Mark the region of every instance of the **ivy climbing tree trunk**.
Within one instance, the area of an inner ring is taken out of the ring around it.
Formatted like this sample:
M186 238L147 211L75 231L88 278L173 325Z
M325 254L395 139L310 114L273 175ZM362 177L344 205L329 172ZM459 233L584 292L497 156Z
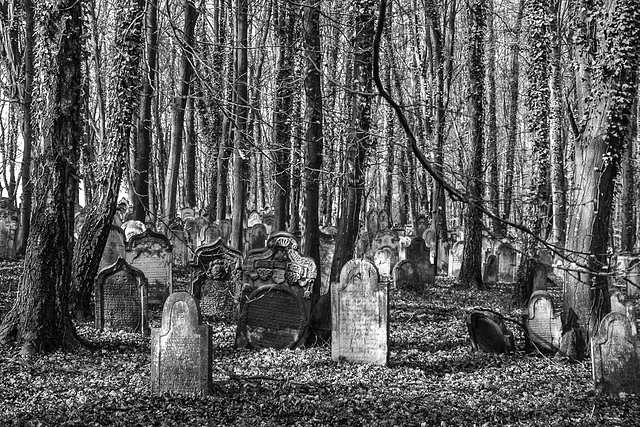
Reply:
M27 242L23 274L20 280L15 304L0 326L0 341L22 343L22 355L30 355L37 352L50 352L58 349L73 350L81 346L69 314L68 304L73 244L73 217L77 186L77 170L80 144L83 137L81 63L76 59L82 57L82 2L62 1L54 4L37 4L35 11L35 33L38 37L35 47L35 65L39 70L37 77L39 140L36 150L35 176L39 177L35 190L30 233Z

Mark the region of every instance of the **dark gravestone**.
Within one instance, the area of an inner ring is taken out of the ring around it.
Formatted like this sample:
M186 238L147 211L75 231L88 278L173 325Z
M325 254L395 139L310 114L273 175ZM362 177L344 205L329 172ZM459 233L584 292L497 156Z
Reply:
M637 335L633 333L631 322L625 314L615 312L611 312L602 319L597 332L591 339L591 349L592 367L595 389L600 392L609 393L640 393L640 347Z
M222 241L226 244L229 244L232 229L231 225L231 221L224 219L226 220L220 220L219 223Z
M331 288L332 322L332 360L337 361L344 361L382 365L387 365L389 353L388 346L389 322L388 315L388 288L386 283L379 281L378 272L372 263L363 259L349 260L341 270L340 284L334 284Z
M490 254L485 263L483 277L483 282L487 284L493 285L497 284L498 278L498 272L499 268L498 263L498 259L496 255Z
M162 307L166 298L172 293L173 284L172 269L172 247L167 237L161 234L147 230L140 234L134 235L128 242L126 248L126 259L129 264L141 270L144 274L147 280L148 286L148 297L149 305Z
M95 303L95 325L97 329L119 330L140 332L144 335L148 333L147 326L147 283L143 272L129 265L123 258L119 258L115 263L101 271L97 276L94 287Z
M245 260L243 270L243 288L240 300L240 316L236 336L236 346L242 348L261 348L265 347L282 348L294 348L303 345L308 332L311 292L317 273L317 267L313 259L300 255L297 241L293 235L285 232L271 234L265 249L250 251Z
M238 313L238 303L242 281L242 256L240 252L225 245L219 238L213 244L202 246L196 250L195 259L195 265L197 276L192 286L192 294L199 300L201 312L204 316L225 320L237 321Z
M111 224L111 226L108 237L101 259L99 266L99 271L114 263L120 258L125 258L125 235L121 228Z
M203 227L200 232L197 243L196 248L201 246L210 244L219 239L222 239L222 231L218 223L212 223ZM222 241L226 244L226 242Z
M386 211L382 210L381 210L378 215L378 222L379 230L385 230L391 228L390 219L389 221L389 216Z
M530 341L542 352L553 353L559 349L562 332L562 324L560 314L555 313L551 298L546 291L540 290L533 293L528 302L528 313L525 320L525 324Z
M515 347L514 338L512 334L508 331L503 321L499 317L492 313L480 310L475 310L466 317L466 323L470 337L472 349L476 351L481 351L500 354L505 353L512 353Z
M414 261L421 258L430 258L430 248L425 244L425 240L421 237L415 237L411 239L410 243L405 252L406 254L406 259Z
M394 287L401 290L409 290L417 292L422 292L424 289L424 284L420 278L420 274L413 260L406 259L398 262L393 269Z
M152 393L159 393L166 392L187 395L209 395L212 380L211 371L212 358L211 333L210 326L202 324L199 310L196 300L189 294L185 292L175 292L166 301L163 308L161 328L152 329L151 346L151 385Z
M419 236L419 237L423 236L423 233L427 230L429 226L429 222L428 218L424 215L423 214L418 216L416 220L415 231L415 236Z
M505 282L514 282L516 278L517 264L517 254L513 247L506 243L502 243L497 249L496 253L498 257L499 272L498 273L498 280Z
M429 257L422 257L424 258L419 258L413 261L417 268L419 273L420 281L423 285L433 285L435 282L435 270L433 264L430 262Z
M254 225L250 229L248 239L248 251L265 248L267 237L267 227L263 224L259 223Z

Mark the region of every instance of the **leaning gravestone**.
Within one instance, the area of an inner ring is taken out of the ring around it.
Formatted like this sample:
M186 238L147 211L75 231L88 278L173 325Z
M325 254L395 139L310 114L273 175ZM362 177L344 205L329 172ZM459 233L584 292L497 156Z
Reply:
M300 255L298 242L293 235L285 232L271 234L265 249L252 251L246 257L243 270L243 287L240 299L240 315L236 335L236 346L240 348L291 348L303 346L307 336L310 316L310 302L312 287L317 274L317 268L314 259Z
M515 346L514 337L508 330L502 320L493 313L481 310L474 310L468 315L465 320L470 337L472 349L476 351L481 351L500 354L505 353L513 353Z
M114 264L100 271L96 279L94 287L95 303L95 328L100 329L119 330L140 332L145 336L147 332L147 283L143 272L127 263L123 258L119 258Z
M192 395L208 395L212 384L211 367L212 360L211 331L210 325L202 324L199 308L195 299L189 294L185 292L175 292L166 301L163 308L161 328L153 328L151 339L151 385L152 393L170 392L175 394Z
M331 287L332 325L332 360L337 361L343 361L387 365L389 353L388 346L389 325L388 312L388 288L386 283L379 281L378 272L372 263L363 259L349 260L341 270L340 284L335 284Z
M554 353L559 349L560 342L562 335L562 325L560 313L555 314L552 301L547 291L540 290L532 293L528 303L528 313L525 319L525 326L531 341L541 352Z
M424 289L424 284L420 279L420 275L417 267L413 261L408 259L398 261L393 270L394 288L402 290L409 290L417 292L422 292Z
M591 339L591 348L592 370L595 388L599 392L617 394L621 392L630 393L640 393L640 345L637 334L634 334L629 318L624 314L616 312L611 312L602 319L597 332Z
M167 237L161 234L146 230L144 233L135 235L128 241L126 249L126 259L128 263L139 269L144 273L148 283L148 298L150 306L162 306L165 300L172 292L173 285L172 272L172 247Z
M101 259L99 266L99 271L114 263L120 258L125 258L125 235L121 228L114 225L111 225L107 241Z
M208 317L237 321L238 311L238 301L242 283L242 254L235 249L227 247L219 238L214 243L200 247L196 251L194 262L198 274L192 285L192 293L199 301L202 314Z
M498 263L498 259L496 255L490 254L485 263L483 275L483 282L487 284L493 285L497 284L498 278L498 272L499 268Z

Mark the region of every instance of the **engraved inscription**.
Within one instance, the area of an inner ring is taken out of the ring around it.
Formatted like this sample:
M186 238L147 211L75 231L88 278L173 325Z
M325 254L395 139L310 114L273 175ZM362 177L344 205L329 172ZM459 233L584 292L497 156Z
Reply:
M103 311L104 327L116 330L136 330L140 328L141 314L139 291L136 279L125 272L119 272L112 275L106 279L103 285Z

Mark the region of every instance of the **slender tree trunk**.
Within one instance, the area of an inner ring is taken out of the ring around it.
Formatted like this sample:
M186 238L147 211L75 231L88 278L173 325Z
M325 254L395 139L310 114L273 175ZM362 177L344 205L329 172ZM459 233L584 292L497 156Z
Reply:
M498 145L498 136L496 110L496 40L494 26L494 8L495 0L489 0L489 8L487 18L488 33L487 48L487 93L488 97L487 114L487 151L488 177L488 188L489 206L492 212L499 216L500 209L499 200ZM494 234L497 234L503 229L497 217L491 220L491 229Z
M193 95L188 100L186 109L185 132L186 136L185 155L185 202L187 206L194 207L198 205L196 197L196 164L197 138L195 124L195 112Z

